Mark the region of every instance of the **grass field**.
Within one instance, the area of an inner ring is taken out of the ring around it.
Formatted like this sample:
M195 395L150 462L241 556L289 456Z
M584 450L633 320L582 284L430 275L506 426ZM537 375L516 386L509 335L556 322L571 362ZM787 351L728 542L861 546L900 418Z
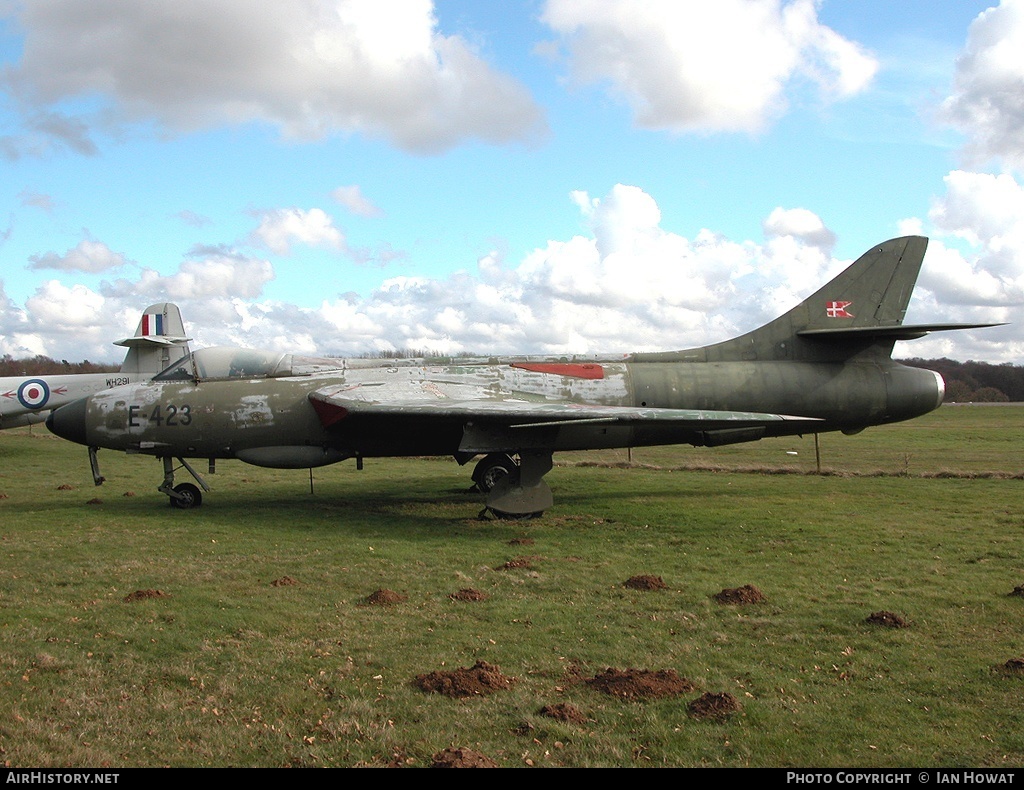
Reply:
M1010 594L1024 583L1024 406L945 407L925 418L852 436L822 435L819 466L812 437L714 449L655 448L558 456L549 476L556 503L542 518L516 522L478 520L481 495L468 493L469 470L444 459L369 460L361 473L348 464L316 470L313 495L307 472L281 472L222 462L201 509L176 511L155 490L162 474L157 460L100 452L106 485L93 487L84 450L35 429L0 432L0 762L9 766L426 766L445 747L473 748L502 766L864 766L973 767L1024 766L1024 670L1024 597ZM625 698L604 693L585 682L608 669L674 670L696 690L664 697ZM472 667L479 660L496 666L512 682L491 694L460 698L422 691L413 681L423 673ZM697 719L688 708L704 692L731 694L740 710L720 719ZM750 583L765 594L763 604L722 605L714 594ZM584 717L576 723L541 714L542 707L565 703ZM634 590L623 583L639 574L662 578L665 589ZM893 612L908 624L895 629L866 622L875 611ZM382 588L398 594L391 606L370 605L367 598ZM479 591L481 600L453 600L463 588Z

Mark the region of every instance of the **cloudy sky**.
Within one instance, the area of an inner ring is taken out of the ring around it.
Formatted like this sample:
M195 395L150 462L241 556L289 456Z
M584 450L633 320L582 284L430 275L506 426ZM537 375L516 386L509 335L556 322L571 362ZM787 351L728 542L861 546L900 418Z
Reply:
M1010 321L1007 327L943 335L898 346L897 355L1024 362L1024 123L1024 0L631 0L4 0L0 2L0 354L117 362L122 352L110 342L132 332L145 305L176 301L196 345L247 345L310 353L355 355L393 348L476 353L612 353L697 346L747 331L792 306L876 242L911 232L932 239L907 321Z

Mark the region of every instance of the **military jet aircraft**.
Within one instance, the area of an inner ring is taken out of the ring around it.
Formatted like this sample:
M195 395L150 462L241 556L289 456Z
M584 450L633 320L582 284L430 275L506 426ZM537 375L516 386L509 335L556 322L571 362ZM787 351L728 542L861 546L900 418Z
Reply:
M157 456L163 461L164 477L159 489L180 509L200 505L201 490L190 482L174 486L175 458L207 492L209 488L185 458L228 459L274 468L312 468L353 458L360 469L364 458L448 454L464 464L481 455L473 477L487 493L485 509L501 516L522 517L542 513L554 500L544 477L556 451L675 444L715 446L773 437L830 431L857 433L866 427L913 418L940 406L945 386L939 373L898 364L890 358L894 342L920 337L932 331L990 326L958 324L902 325L902 321L928 244L924 237L900 237L875 246L815 294L776 320L734 339L695 349L614 357L364 360L317 359L248 349L205 348L186 356L149 381L106 390L56 410L46 423L55 434L89 447L95 482L103 482L96 463L96 447Z
M174 303L159 303L146 308L142 315L135 335L113 343L129 348L118 373L76 374L0 378L0 430L44 422L52 410L100 390L149 379L167 367L171 361L190 350L179 309Z

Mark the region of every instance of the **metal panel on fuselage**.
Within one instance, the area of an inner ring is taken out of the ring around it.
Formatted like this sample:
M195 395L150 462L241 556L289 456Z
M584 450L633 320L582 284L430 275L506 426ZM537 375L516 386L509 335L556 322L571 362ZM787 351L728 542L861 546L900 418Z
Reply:
M162 455L164 446L173 448L169 454L193 457L229 458L242 449L290 444L319 446L329 439L307 399L307 393L318 386L312 379L267 379L258 381L258 388L249 380L206 382L155 382L118 388L99 393L90 399L88 421L92 433L89 442L100 446Z

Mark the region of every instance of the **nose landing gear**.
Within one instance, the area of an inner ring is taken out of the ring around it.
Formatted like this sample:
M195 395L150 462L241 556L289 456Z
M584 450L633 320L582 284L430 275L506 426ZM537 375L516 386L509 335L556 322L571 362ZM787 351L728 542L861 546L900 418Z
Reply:
M162 458L164 473L164 480L157 490L168 496L172 506L181 509L192 509L200 506L202 502L202 494L199 487L190 483L184 483L174 486L174 477L175 469L172 458L166 456ZM189 463L182 458L177 458L179 464L189 472L203 490L209 492L210 488Z

